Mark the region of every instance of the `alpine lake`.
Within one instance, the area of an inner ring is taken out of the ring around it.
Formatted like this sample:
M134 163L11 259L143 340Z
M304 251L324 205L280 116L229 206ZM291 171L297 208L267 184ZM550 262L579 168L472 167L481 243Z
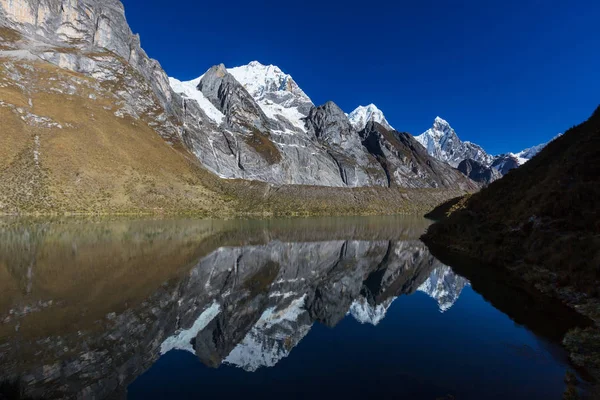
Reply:
M565 375L569 370L581 379L559 342L569 329L586 323L580 316L559 303L508 283L498 271L451 257L441 261L418 239L432 222L420 217L384 216L255 220L127 219L0 219L0 397L40 399L69 398L191 399L208 398L314 399L351 398L414 399L561 399L565 388Z

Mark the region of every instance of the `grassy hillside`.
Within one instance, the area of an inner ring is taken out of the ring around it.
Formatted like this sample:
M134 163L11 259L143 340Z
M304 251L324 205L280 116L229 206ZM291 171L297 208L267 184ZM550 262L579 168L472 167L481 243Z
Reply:
M426 210L451 197L462 194L456 191L384 189L349 189L296 186L277 187L263 183L220 179L204 169L193 155L186 150L177 137L163 138L147 124L143 115L140 119L117 116L120 105L114 94L119 88L119 84L101 85L91 78L39 61L17 60L0 56L0 119L2 126L0 137L0 214L48 214L81 213L87 214L186 213L208 216L265 215L365 214L414 213Z
M600 197L600 107L587 121L569 130L562 136L553 141L538 155L522 167L513 171L481 191L458 203L454 200L434 210L434 214L450 215L431 226L424 237L425 241L476 258L492 268L504 269L515 281L527 281L541 291L557 297L600 324L600 207L597 202ZM600 378L600 330L594 329L583 334L570 333L565 342L573 353L573 358L586 365ZM596 347L588 346L595 340Z
M115 116L116 107L110 90L100 88L93 79L64 70L43 62L15 62L5 58L0 65L0 87L2 132L0 136L0 212L87 212L108 213L162 210L193 210L198 213L227 212L228 207L222 196L216 194L201 183L200 170L189 153L178 145L170 146L142 120Z

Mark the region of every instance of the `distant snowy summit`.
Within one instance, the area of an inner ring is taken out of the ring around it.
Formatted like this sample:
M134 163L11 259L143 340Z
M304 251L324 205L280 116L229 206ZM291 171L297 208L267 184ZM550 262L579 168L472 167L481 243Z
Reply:
M495 156L490 155L480 146L471 142L461 140L455 131L448 122L440 117L436 117L432 127L421 135L415 137L417 141L425 147L430 155L437 159L445 162L456 168L460 166L463 161L467 160L473 161L484 168L492 168L498 171L501 175L491 179L492 181L505 174L512 169L517 168L527 162L541 151L548 143L541 144L521 151L516 153L508 153ZM489 176L497 176L493 173L489 173L487 178L489 181Z
M516 153L508 153L499 155L495 157L491 167L499 171L503 175L507 173L512 169L517 168L521 166L530 160L544 149L547 145L549 143L563 134L559 134L546 143L540 144Z
M388 129L395 130L389 123L385 117L382 111L373 104L366 106L361 106L357 107L354 111L348 114L348 118L352 126L358 131L363 130L366 126L368 122L373 121L378 123Z
M277 66L253 61L248 64L228 69L222 64L213 66L196 79L185 81L169 78L170 86L181 98L185 122L181 132L193 152L209 170L224 178L237 178L289 184L304 184L341 187L345 186L456 187L467 189L476 182L483 186L502 176L497 171L504 173L520 165L538 151L538 146L519 153L494 157L476 144L461 140L449 123L440 117L436 118L431 128L415 138L398 132L391 136L368 123L373 122L387 130L395 131L381 110L374 104L358 107L347 115L333 101L317 107L292 77ZM417 165L408 165L405 159L396 155L414 153ZM432 161L441 162L433 169ZM463 163L463 169L456 170Z
M461 141L455 131L448 122L440 117L436 117L432 128L420 135L414 138L425 147L430 155L456 168L464 159L470 159L488 166L492 163L493 157L486 153L482 147L474 143Z

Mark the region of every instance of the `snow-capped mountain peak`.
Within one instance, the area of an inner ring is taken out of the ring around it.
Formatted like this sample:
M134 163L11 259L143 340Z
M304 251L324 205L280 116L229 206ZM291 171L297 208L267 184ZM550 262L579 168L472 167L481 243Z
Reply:
M314 105L312 101L298 85L292 77L281 70L277 65L264 65L257 61L253 61L246 65L228 69L228 71L250 94L258 104L264 113L270 118L277 121L285 121L286 131L291 132L297 131L304 132L305 130L303 119L307 116L310 110Z
M228 69L228 72L232 74L238 82L242 84L255 100L259 101L269 93L286 92L292 93L297 97L312 103L309 98L293 79L291 75L284 73L278 66L272 65L264 65L256 60L249 63L249 64Z
M493 157L489 155L479 146L473 143L466 141L461 141L455 131L447 121L439 116L435 118L432 128L420 135L414 138L425 147L430 155L456 168L464 159L471 159L477 161L486 166L492 163Z
M434 121L434 127L437 127L439 130L452 129L449 123L444 119L439 116L437 116Z
M368 106L361 106L357 107L354 111L348 114L348 118L353 127L358 131L363 130L369 121L373 121L378 123L389 129L394 129L389 123L386 119L382 111L373 104L369 104Z
M257 61L253 61L246 65L227 69L226 71L242 85L255 101L267 117L276 121L282 126L281 130L288 133L305 132L304 121L310 110L314 106L311 100L290 75L282 71L277 65L265 65ZM198 87L204 75L193 80L184 82L170 77L171 88L177 93L189 98L195 99L209 118L220 124L223 120L222 114L203 96ZM224 73L226 67L222 66Z

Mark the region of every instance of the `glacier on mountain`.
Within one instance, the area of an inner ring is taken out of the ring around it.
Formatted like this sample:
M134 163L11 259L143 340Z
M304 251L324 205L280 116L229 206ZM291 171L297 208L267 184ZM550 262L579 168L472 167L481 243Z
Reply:
M314 105L311 100L298 85L290 75L283 72L279 67L272 65L264 65L257 61L253 61L246 65L228 69L229 73L245 88L259 105L264 113L270 118L284 123L287 132L301 132L305 131L303 120Z
M169 77L169 82L174 91L184 97L197 101L201 108L212 121L218 124L222 124L225 118L222 112L217 109L203 94L203 93L196 88L201 78L186 82L182 82L174 78Z

